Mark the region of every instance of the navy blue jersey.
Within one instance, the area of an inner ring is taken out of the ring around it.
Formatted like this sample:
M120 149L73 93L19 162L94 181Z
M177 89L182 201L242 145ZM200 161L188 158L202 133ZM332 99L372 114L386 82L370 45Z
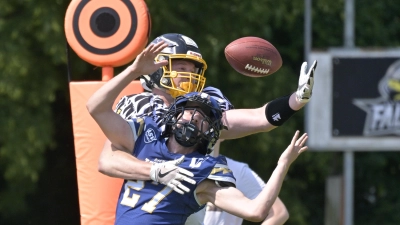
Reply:
M195 186L183 181L185 186L189 188L190 192L183 195L177 193L170 188L162 184L152 181L139 181L125 180L119 196L115 224L119 225L138 224L184 224L188 216L204 207L204 205L200 205L196 199L195 190L201 181L208 179L235 184L235 180L231 171L227 166L226 158L223 155L216 158L209 156L204 156L196 151L185 155L185 161L178 166L190 171L194 174ZM152 118L147 117L129 120L135 139L135 145L133 155L139 159L158 163L173 160L180 158L183 154L176 154L168 151L165 138L161 137L161 130Z

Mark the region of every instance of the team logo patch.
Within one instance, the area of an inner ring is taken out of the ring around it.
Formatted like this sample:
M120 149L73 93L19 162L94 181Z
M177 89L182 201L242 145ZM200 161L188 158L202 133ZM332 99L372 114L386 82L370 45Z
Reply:
M147 129L145 133L144 143L145 141L145 143L149 143L153 142L157 140L156 137L155 131L154 130L150 128L151 129Z

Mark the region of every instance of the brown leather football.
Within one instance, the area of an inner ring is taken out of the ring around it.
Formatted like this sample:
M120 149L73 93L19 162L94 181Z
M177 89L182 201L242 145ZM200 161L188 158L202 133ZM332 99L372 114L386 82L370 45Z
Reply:
M268 76L272 74L278 70L282 65L282 59L277 49L269 42L261 38L257 37L243 37L235 40L225 47L225 56L230 65L238 72L244 75L252 77L259 77Z

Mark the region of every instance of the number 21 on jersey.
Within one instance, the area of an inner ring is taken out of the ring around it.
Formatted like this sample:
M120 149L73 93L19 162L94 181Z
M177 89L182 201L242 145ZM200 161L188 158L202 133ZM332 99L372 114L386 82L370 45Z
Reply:
M131 190L135 190L139 192L139 191L143 189L145 185L145 181L134 181L130 180L125 183L124 188L125 189L123 197L120 204L134 208L141 197L140 194L131 194ZM151 200L145 203L141 209L147 212L152 213L155 209L157 205L161 201L169 194L173 191L172 190L171 188L167 186L166 185L163 189L153 196ZM148 183L151 185L153 184Z

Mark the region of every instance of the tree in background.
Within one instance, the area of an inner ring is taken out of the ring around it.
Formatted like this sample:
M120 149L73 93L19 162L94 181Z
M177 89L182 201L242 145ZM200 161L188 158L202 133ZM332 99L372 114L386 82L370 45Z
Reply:
M31 1L1 1L0 6L0 100L0 169L2 176L0 180L0 211L2 216L14 215L28 208L25 202L26 195L35 192L35 184L40 178L40 174L44 165L44 156L46 149L53 149L58 145L54 141L54 115L50 105L55 99L56 91L60 91L60 87L65 78L58 75L60 68L65 62L65 53L63 49L62 26L56 18L62 11L61 4L48 4L44 1Z

